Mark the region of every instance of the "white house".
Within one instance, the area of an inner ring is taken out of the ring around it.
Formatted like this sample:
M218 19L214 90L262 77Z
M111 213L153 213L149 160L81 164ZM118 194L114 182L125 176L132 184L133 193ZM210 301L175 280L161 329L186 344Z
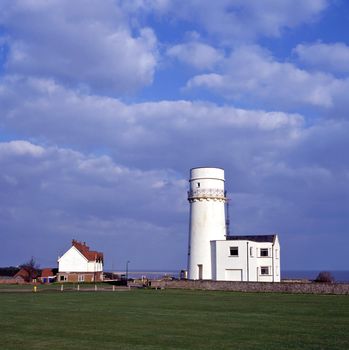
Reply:
M75 240L72 240L72 245L70 249L58 259L58 276L57 280L60 282L86 282L103 281L103 253L95 251L91 251L85 242L79 242Z
M224 170L219 168L201 167L191 169L190 178L190 188L188 192L188 198L190 205L189 243L188 254L188 279L207 279L228 281L280 282L280 246L277 234L265 235L231 236L228 233L226 210L227 199L224 184Z
M223 240L211 241L212 279L217 280L275 282L280 282L280 247L277 235L256 235L252 236L228 236Z

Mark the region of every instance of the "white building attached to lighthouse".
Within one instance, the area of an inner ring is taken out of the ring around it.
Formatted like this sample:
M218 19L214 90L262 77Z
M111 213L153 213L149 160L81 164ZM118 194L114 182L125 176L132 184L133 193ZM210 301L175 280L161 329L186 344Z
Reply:
M247 281L280 282L280 246L277 234L265 235L229 236L228 231L226 213L226 204L227 200L224 183L225 183L224 170L220 168L201 167L191 169L190 174L188 197L190 205L189 244L188 253L188 278L195 280L201 279L229 281Z

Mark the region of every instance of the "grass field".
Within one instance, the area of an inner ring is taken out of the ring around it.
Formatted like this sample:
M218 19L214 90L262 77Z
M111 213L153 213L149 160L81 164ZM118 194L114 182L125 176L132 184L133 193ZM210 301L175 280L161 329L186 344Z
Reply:
M349 296L267 294L174 290L137 290L121 292L78 292L0 293L0 350L21 349L188 349L349 349Z

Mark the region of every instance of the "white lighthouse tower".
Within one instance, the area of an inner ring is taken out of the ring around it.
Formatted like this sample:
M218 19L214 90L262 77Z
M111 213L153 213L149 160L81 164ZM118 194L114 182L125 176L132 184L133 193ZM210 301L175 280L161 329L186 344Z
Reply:
M225 205L226 199L224 185L225 180L224 175L224 170L220 168L206 167L199 167L190 169L190 187L188 193L188 200L190 204L189 244L188 255L188 278L196 280L199 279L212 279L212 272L211 241L226 240L226 226Z

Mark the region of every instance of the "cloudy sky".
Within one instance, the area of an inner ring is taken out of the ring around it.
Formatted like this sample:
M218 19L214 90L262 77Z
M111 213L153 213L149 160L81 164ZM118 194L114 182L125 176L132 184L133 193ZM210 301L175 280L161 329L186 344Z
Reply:
M57 257L70 247L72 237L86 242L92 247L105 253L106 269L123 269L129 259L131 269L185 269L188 234L188 206L186 195L190 167L216 166L225 168L230 204L231 232L235 234L254 234L279 233L282 246L282 270L348 269L349 222L349 4L344 0L132 0L0 0L0 265L18 265L34 255L42 267L55 266Z

